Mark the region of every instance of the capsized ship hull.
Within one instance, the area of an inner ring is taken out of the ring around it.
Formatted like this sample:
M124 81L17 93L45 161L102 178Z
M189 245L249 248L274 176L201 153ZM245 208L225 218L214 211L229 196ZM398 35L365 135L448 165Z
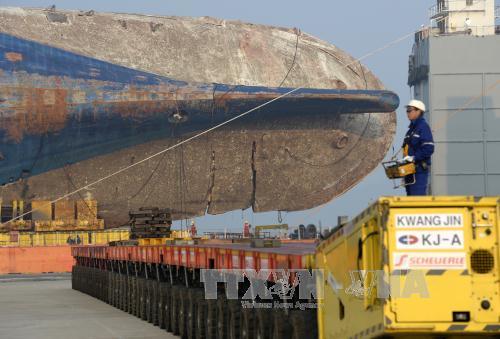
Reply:
M139 70L128 63L111 59L103 60L76 52L74 46L62 46L57 40L45 43L8 25L22 12L37 24L43 13L46 26L56 30L74 29L78 14L62 13L67 19L74 14L74 21L52 23L46 13L8 9L0 12L4 17L0 26L0 134L2 138L0 180L7 185L2 188L2 198L50 199L82 186L205 129L231 118L289 91L266 84L259 86L244 86L234 81L229 84L203 83L182 77L178 79L149 70ZM252 206L256 211L273 210L295 210L313 207L338 195L357 182L383 158L394 133L394 111L398 104L397 95L383 90L371 74L359 66L365 78L365 86L342 86L338 78L334 89L302 89L175 150L118 175L85 191L99 201L102 215L110 227L127 221L126 211L140 206L153 205L172 207L177 217L215 213ZM350 67L340 67L341 73ZM129 24L136 23L131 16ZM178 62L174 59L162 63ZM289 85L303 86L293 82Z

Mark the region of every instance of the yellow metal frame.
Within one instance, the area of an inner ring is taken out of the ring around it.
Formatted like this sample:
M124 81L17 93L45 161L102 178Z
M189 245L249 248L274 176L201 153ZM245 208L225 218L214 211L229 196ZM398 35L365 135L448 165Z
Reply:
M410 337L418 335L424 337L469 335L475 337L496 337L500 324L500 266L499 239L500 197L443 196L439 197L382 197L341 229L335 232L318 246L316 254L316 267L324 270L324 279L317 281L318 287L324 290L324 299L319 301L318 322L320 338L373 338L384 335ZM416 227L409 230L443 235L451 229L463 235L464 248L460 250L440 249L420 249L402 250L395 245L398 240L395 232L401 232L401 226L396 228L396 215L438 215L462 215L463 224L460 228L440 227ZM455 254L459 256L465 255L466 268L437 270L428 269L398 270L395 265L397 256L406 253L424 256ZM392 295L387 299L377 298L378 284L374 285L371 294L366 293L373 278L369 273L377 270L384 272L388 278L387 282L391 288L399 287L402 294L417 278L424 282L429 296L424 299L425 290L407 295ZM490 272L480 274L474 271L471 265L471 254L477 249L487 249L494 258L494 267ZM453 322L452 311L469 312L470 322ZM353 270L364 272L358 280L361 284L353 287L350 274ZM481 300L489 300L490 309L482 309ZM351 292L357 290L363 292L357 296ZM340 290L332 287L341 285Z
M261 225L255 226L255 237L259 237L261 232L264 230L288 230L289 228L288 224L275 224L271 225Z
M45 232L6 232L0 233L0 246L19 247L48 246L56 246L67 245L79 238L82 246L91 244L100 245L106 244L112 241L128 240L130 234L129 230L105 230L103 231L93 231Z

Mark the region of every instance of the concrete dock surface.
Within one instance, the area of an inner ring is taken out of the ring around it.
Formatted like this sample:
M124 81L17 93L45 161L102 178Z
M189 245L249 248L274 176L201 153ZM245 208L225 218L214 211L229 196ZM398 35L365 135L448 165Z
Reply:
M125 338L179 338L169 333L118 309L82 293L71 289L71 280L70 275L54 275L50 276L0 276L0 338L45 338L49 339L70 338Z

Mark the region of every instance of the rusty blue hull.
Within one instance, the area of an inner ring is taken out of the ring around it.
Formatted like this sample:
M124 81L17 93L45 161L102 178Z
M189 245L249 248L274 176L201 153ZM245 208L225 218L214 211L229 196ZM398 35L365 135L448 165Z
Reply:
M291 89L250 86L233 86L222 84L189 83L121 66L6 34L0 32L0 185L14 182L22 178L43 173L72 164L159 139L181 139L230 119L285 93ZM268 128L265 121L273 121L272 128L277 128L276 122L290 120L306 122L296 128L307 128L307 121L332 117L342 114L394 112L399 103L398 96L389 91L379 90L301 89L227 125L227 129Z

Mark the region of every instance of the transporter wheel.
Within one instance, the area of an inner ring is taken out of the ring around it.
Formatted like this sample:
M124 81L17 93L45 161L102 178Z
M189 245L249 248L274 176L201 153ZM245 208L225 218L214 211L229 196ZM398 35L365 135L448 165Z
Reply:
M272 338L275 339L288 339L290 336L291 332L288 315L282 310L276 310L273 315L273 323L272 327L273 331L273 335Z
M159 297L159 282L156 280L154 280L151 285L152 290L151 297L151 321L153 325L158 326L159 324L158 310L159 308L158 303L160 298Z
M107 302L108 295L107 291L107 287L109 283L108 280L108 276L107 271L101 271L101 275L100 279L101 283L100 289L101 299L102 301Z
M228 339L241 339L241 320L242 308L240 300L228 300L228 306L229 310L228 315Z
M122 283L122 290L121 305L120 309L123 311L127 312L128 310L128 289L130 288L128 282L128 276L127 276L123 274L122 277L121 281Z
M180 306L181 292L182 286L178 285L177 285L172 286L172 287L170 315L170 319L171 331L174 335L179 335L180 331L179 330L179 326Z
M256 309L255 326L255 337L261 339L272 339L272 309Z
M117 308L121 307L120 306L120 282L121 278L120 274L116 273L115 274L114 281L115 279L114 286L114 306Z
M165 311L165 292L167 285L165 282L159 282L158 285L158 292L157 309L158 325L161 329L165 329L164 313Z
M120 309L122 308L122 302L123 284L122 279L123 281L123 277L121 274L117 274L116 294L116 306L119 310Z
M99 282L100 288L99 292L100 296L99 299L102 301L106 302L107 300L108 295L107 294L107 287L108 283L107 278L107 271L103 270L101 270L99 274L99 278L100 284Z
M108 271L107 274L107 278L108 282L107 289L106 289L108 297L107 299L107 303L111 305L113 297L112 299L112 296L113 292L112 281L112 277L113 273L110 271Z
M146 279L142 278L140 278L138 282L139 292L139 316L142 320L146 320L146 308L147 288L146 283L147 283Z
M115 276L114 272L108 272L108 279L109 283L108 292L108 302L111 306L115 306L113 305L114 301L114 276Z
M116 294L117 294L116 301L116 306L118 309L122 309L122 302L123 284L123 275L118 273L117 275Z
M139 302L140 298L139 283L139 279L140 278L136 277L134 279L134 301L135 309L133 309L133 314L137 317L139 317Z
M89 278L90 276L89 283L90 286L89 290L89 294L93 297L95 297L95 270L93 267L90 271Z
M207 310L207 300L205 299L205 295L203 290L201 289L196 301L196 311L194 324L195 332L195 338L200 339L205 339L206 337Z
M217 337L217 300L212 299L208 299L206 305L206 317L205 338L208 339L216 339Z
M88 280L87 278L88 284L88 294L94 297L95 291L95 270L94 268L90 268L88 274Z
M96 268L94 268L92 272L92 280L91 278L92 284L92 296L95 298L97 298L98 295L97 290L98 292L98 287L97 272L98 272Z
M100 300L105 301L106 301L107 297L107 271L101 270L99 274L100 288L100 292L99 290L100 296Z
M293 310L290 315L290 322L291 326L290 330L291 332L289 337L293 339L301 339L305 337L312 338L318 338L317 327L316 309L306 309L304 310Z
M80 266L75 266L77 265L73 266L72 279L72 288L76 290L80 290L81 273L81 269Z
M146 284L145 282L146 288L146 292L145 296L146 304L146 311L145 320L151 323L152 321L152 291L152 285L154 281L150 279L146 279Z
M122 309L124 312L128 312L129 306L129 291L130 289L129 276L125 275L123 277L123 288L122 305Z
M123 291L122 286L122 282L123 278L121 274L117 274L116 291L116 307L121 310L122 296Z
M252 339L254 338L255 330L255 310L252 308L243 308L241 311L241 323L240 327L241 339Z
M142 314L146 312L142 312L142 310L145 305L144 301L143 288L143 278L137 278L137 282L136 301L136 307L137 317L142 319Z
M80 267L78 271L78 281L77 286L79 291L83 291L83 287L84 285L83 283L85 278L85 274L86 270L85 267Z
M77 269L75 265L73 266L72 266L71 283L72 289L76 290L76 285L77 273Z
M138 294L137 285L137 277L133 276L132 278L131 276L131 289L130 294L131 292L130 298L131 306L129 312L131 314L137 317L137 292Z
M86 267L85 269L83 283L82 288L84 293L89 294L90 282L89 275L90 277L90 268L88 268Z
M228 318L229 314L227 305L228 301L223 294L217 299L217 338L222 339L227 339L228 329Z
M187 317L190 300L189 299L189 288L182 287L180 290L179 308L178 321L179 332L179 336L184 339L187 338Z
M170 332L172 331L171 322L171 314L172 292L172 286L166 282L165 286L164 295L163 321L165 330Z
M202 296L203 292L201 289L195 288L189 288L187 292L188 302L186 312L186 338L191 339L196 338L197 314L198 304Z
M127 312L132 315L134 310L135 304L134 300L135 296L135 292L134 291L135 287L134 285L135 281L135 277L131 276L128 276L128 288L127 292L128 296L127 298L128 302Z

